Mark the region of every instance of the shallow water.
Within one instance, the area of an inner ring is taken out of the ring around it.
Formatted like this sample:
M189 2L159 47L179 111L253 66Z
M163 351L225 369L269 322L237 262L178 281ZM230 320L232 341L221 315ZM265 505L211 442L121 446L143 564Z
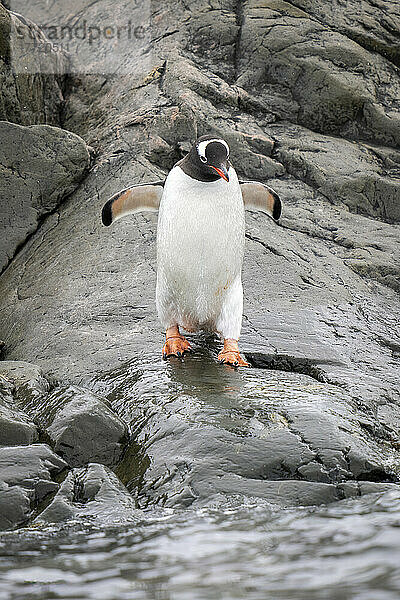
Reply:
M0 534L0 600L22 599L43 600L58 598L109 600L155 599L288 599L321 600L325 599L396 600L400 597L400 492L391 491L379 495L375 494L316 508L276 509L259 500L244 506L232 499L230 507L195 510L178 510L168 509L149 514L136 524L119 528L97 529L89 523L47 528L31 528Z

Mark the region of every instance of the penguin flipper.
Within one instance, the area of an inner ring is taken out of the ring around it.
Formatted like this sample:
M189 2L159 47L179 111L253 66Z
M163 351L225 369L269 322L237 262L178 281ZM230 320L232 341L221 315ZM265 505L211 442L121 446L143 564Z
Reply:
M118 219L129 214L134 214L141 211L147 211L158 212L160 201L163 191L164 181L158 181L153 183L136 185L122 190L113 195L104 205L102 211L102 221L105 226L108 226Z
M271 188L260 182L246 181L239 181L242 193L245 209L259 210L266 213L276 221L278 221L281 215L282 207L281 201L279 195Z

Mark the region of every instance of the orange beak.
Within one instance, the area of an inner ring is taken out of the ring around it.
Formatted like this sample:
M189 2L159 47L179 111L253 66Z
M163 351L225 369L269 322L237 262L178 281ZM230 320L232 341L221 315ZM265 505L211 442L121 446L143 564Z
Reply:
M227 169L225 167L219 168L210 165L217 173L218 175L226 181L229 182L229 177Z

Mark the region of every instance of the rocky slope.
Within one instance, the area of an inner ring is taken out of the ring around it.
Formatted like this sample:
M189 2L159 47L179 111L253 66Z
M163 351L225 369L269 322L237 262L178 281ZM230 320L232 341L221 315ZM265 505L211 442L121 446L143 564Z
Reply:
M230 495L257 496L279 505L316 504L396 486L399 476L399 369L400 363L399 190L400 186L399 113L400 84L396 38L399 32L399 12L395 2L365 0L346 4L312 1L251 0L247 2L151 3L149 50L140 63L126 51L123 63L131 67L125 74L70 76L62 126L84 139L64 148L61 192L35 234L27 227L19 242L21 248L1 277L0 337L6 342L0 380L4 385L1 418L14 432L4 438L4 462L10 455L9 447L18 444L18 456L25 457L23 444L48 443L35 445L38 453L51 452L54 467L44 474L59 489L60 471L69 474L42 519L56 520L83 514L79 494L86 481L97 480L84 494L88 515L108 497L135 517L124 490L107 467L112 467L140 506L224 503ZM112 193L130 183L160 179L187 150L195 137L207 133L223 136L230 145L232 160L241 177L268 181L281 195L285 207L279 226L258 213L247 213L247 243L244 273L245 302L242 345L253 368L239 372L215 364L218 343L194 336L195 356L168 365L160 360L162 337L154 306L156 216L143 214L119 222L110 230L101 227L100 207ZM44 508L41 492L21 478L3 479L8 493L20 494L22 508L15 525ZM109 440L106 453L78 433L86 428ZM109 1L87 2L86 19L99 20ZM90 159L85 143L95 148L96 156L88 174L71 195L71 181L83 176ZM113 10L115 20L122 19L129 4L121 0ZM58 170L43 178L50 189ZM51 192L46 188L42 203L51 205ZM71 140L70 134L58 129L59 140ZM20 181L14 178L16 198ZM34 109L29 124L37 121Z

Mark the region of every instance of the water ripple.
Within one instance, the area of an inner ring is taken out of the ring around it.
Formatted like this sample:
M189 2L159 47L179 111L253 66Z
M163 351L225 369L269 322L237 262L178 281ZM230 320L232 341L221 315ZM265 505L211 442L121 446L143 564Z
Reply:
M82 524L41 529L29 528L15 532L5 532L0 537L0 600L94 599L99 600L165 599L184 600L245 599L256 600L265 598L311 600L398 600L400 593L400 492L393 491L379 495L375 494L316 508L276 509L259 500L244 505L232 498L230 507L196 510L162 511L135 526L99 530Z

